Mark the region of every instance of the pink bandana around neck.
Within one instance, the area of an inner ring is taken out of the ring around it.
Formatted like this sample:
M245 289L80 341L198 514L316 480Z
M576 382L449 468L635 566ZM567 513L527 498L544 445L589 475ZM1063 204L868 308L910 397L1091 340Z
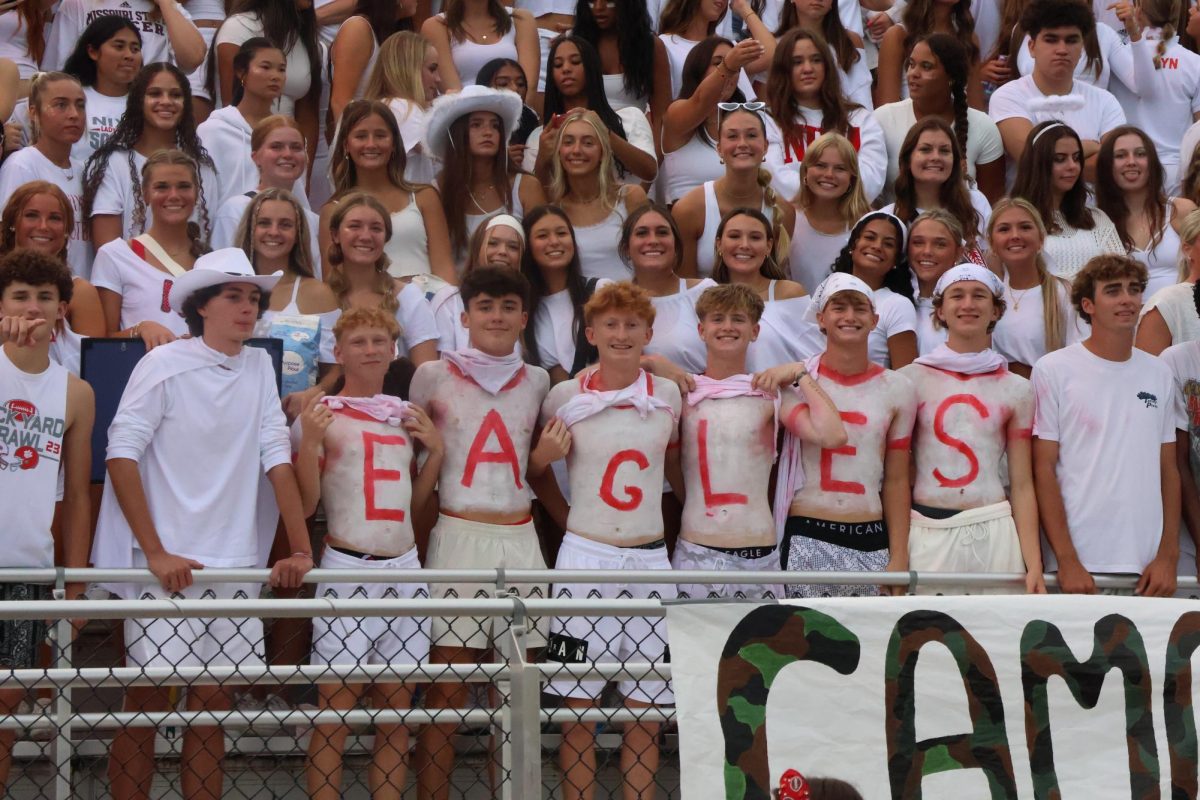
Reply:
M915 359L916 363L942 370L969 375L977 375L990 373L1007 366L1007 360L994 350L989 348L976 353L960 353L951 349L947 344L943 343L930 352Z
M773 507L773 514L777 532L777 543L782 545L787 520L794 495L804 485L805 475L801 455L802 442L789 431L785 430L778 463L776 490ZM819 374L820 362L820 353L805 360L805 368L814 379Z
M644 371L640 371L638 377L628 386L614 391L601 391L592 389L587 385L594 373L588 375L582 379L580 394L573 396L558 409L556 416L564 422L568 428L608 408L619 406L629 406L634 408L644 420L653 410L663 410L675 417L674 410L669 403L651 394L649 388L652 377Z
M400 427L405 418L411 416L411 404L393 396L382 394L377 394L372 397L323 396L320 401L334 410L346 408L365 414L378 421L383 422L393 427Z
M474 348L467 348L462 350L442 352L442 358L457 367L461 372L486 391L495 396L526 366L520 355L512 354L502 357L493 357Z
M696 388L689 392L686 399L689 406L695 406L707 399L727 399L741 397L762 397L773 401L774 411L773 425L775 433L772 438L773 444L777 438L780 397L779 392L770 393L754 388L752 384L753 376L748 374L735 375L725 379L714 379L702 374L693 375ZM778 453L773 451L772 456Z

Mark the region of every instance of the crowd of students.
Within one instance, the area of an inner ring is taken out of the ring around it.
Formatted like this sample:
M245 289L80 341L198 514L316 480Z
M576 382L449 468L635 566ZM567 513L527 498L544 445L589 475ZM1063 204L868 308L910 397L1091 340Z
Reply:
M8 117L0 175L0 490L14 516L0 533L0 567L147 567L154 581L113 588L126 597L258 597L260 585L193 583L194 569L270 565L274 590L295 593L308 569L512 568L1002 572L1026 574L1025 590L1043 593L1048 570L1064 592L1095 592L1095 574L1137 575L1137 594L1167 597L1196 566L1200 521L1200 250L1200 59L1193 47L1200 17L1174 0L1085 4L1079 0L666 1L445 0L443 10L396 0L242 0L230 9L215 0L25 0L0 13L0 116ZM315 619L311 660L322 664L479 662L496 642L491 619ZM264 659L261 621L217 619L186 627L165 619L125 621L130 665L245 664ZM530 646L561 662L662 661L667 639L660 620L558 618L532 629ZM146 347L108 431L103 497L88 494L94 392L78 375L84 337L139 339ZM524 597L795 597L876 594L864 586L673 583L525 585ZM139 797L153 773L153 729L125 728L113 740L113 796ZM310 741L306 778L312 797L339 797L347 726L318 725ZM448 796L453 727L429 724L419 732L417 781L423 798ZM196 727L186 733L185 795L220 795L220 732ZM595 774L594 725L566 725L561 756L566 797L586 796ZM479 586L381 582L318 585L319 597L474 597ZM377 797L404 785L408 728L378 726L370 781ZM654 784L657 726L625 724L623 778L635 794ZM322 707L409 706L410 686L320 686ZM0 667L34 667L45 626L31 620L0 642ZM669 683L643 679L618 686L630 707L671 703ZM553 680L547 690L579 709L598 703L603 683ZM467 687L439 682L423 693L427 708L464 707ZM244 346L254 336L283 340L282 391L265 352ZM221 687L190 688L188 708L217 709L231 700ZM130 688L128 710L166 709L166 690ZM0 583L0 600L44 598L46 586ZM0 733L0 786L8 773L11 735ZM0 712L11 713L24 693L3 688Z

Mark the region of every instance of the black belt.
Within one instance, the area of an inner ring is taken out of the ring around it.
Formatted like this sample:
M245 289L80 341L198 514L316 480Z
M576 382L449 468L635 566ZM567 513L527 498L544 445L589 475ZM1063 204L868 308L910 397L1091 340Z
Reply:
M366 553L334 545L327 545L328 548L344 555L366 561L380 561L391 560L397 556L386 556Z

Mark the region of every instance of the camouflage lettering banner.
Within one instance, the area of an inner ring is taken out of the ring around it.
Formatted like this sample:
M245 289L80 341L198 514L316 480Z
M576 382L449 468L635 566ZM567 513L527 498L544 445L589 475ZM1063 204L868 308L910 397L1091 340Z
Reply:
M670 606L667 617L679 722L683 796L689 800L769 800L784 771L849 780L870 800L1017 800L1132 800L1197 798L1196 690L1191 676L1200 642L1200 605L1190 600L1063 596L840 598L790 604L684 603Z

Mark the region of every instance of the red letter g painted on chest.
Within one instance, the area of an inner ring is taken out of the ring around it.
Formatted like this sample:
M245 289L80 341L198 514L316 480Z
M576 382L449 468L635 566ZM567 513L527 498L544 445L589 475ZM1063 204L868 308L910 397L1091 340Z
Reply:
M626 495L626 499L620 499L613 494L615 476L620 465L626 462L632 462L641 470L646 470L649 466L648 458L638 450L628 449L616 453L610 460L604 474L598 495L606 504L620 511L631 511L637 508L641 504L644 494L640 487L627 485L622 488Z

